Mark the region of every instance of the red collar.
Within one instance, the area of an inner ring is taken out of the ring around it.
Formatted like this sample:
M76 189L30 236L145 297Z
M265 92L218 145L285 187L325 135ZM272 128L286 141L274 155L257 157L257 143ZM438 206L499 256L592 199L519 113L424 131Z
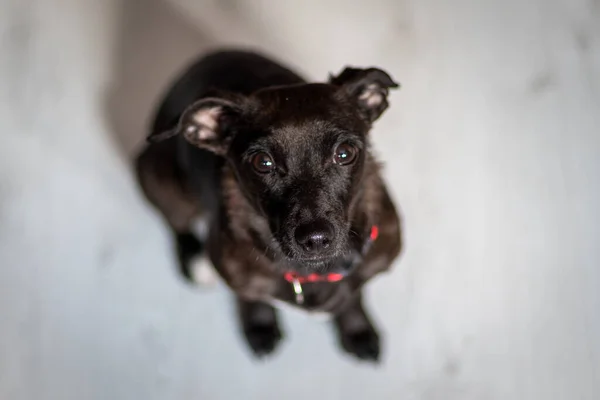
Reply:
M336 273L332 273L325 275L320 275L315 273L305 276L301 276L293 272L286 272L284 275L284 279L289 282L292 283L296 282L301 284L305 283L322 282L336 282L342 280L345 276L342 274ZM368 249L370 244L376 240L379 235L379 230L377 225L372 225L369 237L363 249L364 254Z

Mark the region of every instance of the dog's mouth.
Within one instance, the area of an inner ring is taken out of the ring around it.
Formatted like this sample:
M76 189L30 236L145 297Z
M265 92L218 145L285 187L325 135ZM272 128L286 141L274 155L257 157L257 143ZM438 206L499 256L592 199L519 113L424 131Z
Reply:
M308 266L318 267L319 266L323 266L335 260L335 258L333 257L317 257L315 258L303 258L291 259L291 261L294 261L302 264Z
M336 263L338 257L318 257L312 258L290 257L286 257L285 262L287 264L293 269L298 271L303 270L309 270L313 271L318 270L327 270L329 266Z
M325 257L301 258L287 258L282 261L282 269L286 272L293 272L300 275L319 274L333 274L347 275L353 268L357 261L357 255L352 253L347 253L347 254Z

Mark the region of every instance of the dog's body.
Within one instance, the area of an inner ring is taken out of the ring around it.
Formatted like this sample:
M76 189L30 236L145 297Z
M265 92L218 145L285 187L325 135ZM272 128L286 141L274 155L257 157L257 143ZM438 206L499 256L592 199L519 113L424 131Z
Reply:
M208 55L192 65L167 94L157 114L149 139L152 143L138 157L137 168L140 185L149 200L163 215L175 234L182 273L190 278L190 260L206 249L216 270L237 295L242 327L251 349L258 355L271 353L281 337L273 300L283 301L313 311L324 311L332 314L344 349L360 358L376 360L379 356L379 337L362 306L361 288L371 277L389 268L401 249L400 223L394 206L379 175L379 167L369 150L368 132L372 123L387 107L387 90L397 86L386 73L376 69L347 69L327 84L308 84L296 74L261 56L249 52L227 51ZM208 220L209 231L205 244L192 233L192 224L199 216Z

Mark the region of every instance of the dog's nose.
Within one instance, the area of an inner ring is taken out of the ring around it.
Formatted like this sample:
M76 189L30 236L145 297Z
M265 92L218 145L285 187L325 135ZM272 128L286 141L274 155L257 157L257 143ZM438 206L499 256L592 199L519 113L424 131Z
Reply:
M299 246L307 253L317 253L329 248L333 239L333 234L334 230L332 225L326 221L322 220L318 220L311 223L301 225L296 228L295 233L295 239Z

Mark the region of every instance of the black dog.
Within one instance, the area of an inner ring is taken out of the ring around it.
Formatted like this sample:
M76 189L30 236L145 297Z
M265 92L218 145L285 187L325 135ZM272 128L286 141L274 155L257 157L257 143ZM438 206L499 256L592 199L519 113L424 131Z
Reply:
M151 144L137 158L138 179L147 198L162 214L175 234L182 273L190 277L190 260L206 248L216 270L237 295L242 328L249 345L257 356L272 352L282 337L272 302L277 299L308 310L331 312L343 349L362 359L379 360L380 338L362 305L361 288L371 277L388 269L402 248L399 218L379 173L379 166L370 150L369 132L373 123L388 106L388 89L399 87L386 72L375 68L363 69L347 68L327 83L307 83L295 73L257 54L240 51L225 51L208 55L191 65L172 87L163 101L148 139ZM191 233L192 221L200 215L208 220L209 233L205 241Z

